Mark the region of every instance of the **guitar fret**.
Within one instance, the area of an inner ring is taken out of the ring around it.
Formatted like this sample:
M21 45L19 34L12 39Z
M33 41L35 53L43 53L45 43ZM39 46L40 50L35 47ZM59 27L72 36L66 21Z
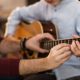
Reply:
M80 38L78 38L78 41L80 41Z
M67 43L65 39L64 42L65 43Z
M56 41L56 45L58 45L58 41Z
M52 48L53 46L52 42L53 43L51 40L49 47L49 49L51 45Z
M71 40L66 40L66 44L67 42L69 45L70 41Z
M48 48L46 49L49 49L50 43L48 41Z
M71 44L73 40L78 41L80 41L80 38L75 38L77 39L69 39L61 40L49 41L48 40L43 42L42 45L43 43L43 48L48 49L50 49L54 46L61 43L66 43Z
M59 40L59 43L61 43L61 40Z
M57 41L55 41L55 45L57 45Z
M62 43L64 43L64 40L61 40Z
M71 38L69 41L69 44L71 44L73 40Z
M54 43L54 47L56 44L56 40Z
M54 43L53 41L53 46L55 46Z

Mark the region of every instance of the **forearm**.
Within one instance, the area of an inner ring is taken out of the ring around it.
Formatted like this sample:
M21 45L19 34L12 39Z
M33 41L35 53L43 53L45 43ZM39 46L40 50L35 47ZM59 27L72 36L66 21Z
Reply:
M48 70L51 69L48 64L47 61L47 59L45 57L44 59L40 59L26 60L21 60L19 66L19 71L20 75L31 74L31 73L35 73Z

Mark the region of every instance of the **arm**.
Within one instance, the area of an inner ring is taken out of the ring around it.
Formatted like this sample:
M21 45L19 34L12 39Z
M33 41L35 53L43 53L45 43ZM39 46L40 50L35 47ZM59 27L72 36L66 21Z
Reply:
M62 64L67 60L70 58L71 54L70 48L69 45L65 44L60 44L52 48L49 54L46 58L37 59L29 60L22 60L20 63L19 69L20 73L19 71L20 75L22 75L25 74L23 75L28 74L35 73L48 70L57 68L58 67Z
M26 21L32 22L34 20L41 20L38 18L41 18L38 13L40 13L41 13L40 9L38 12L37 10L41 8L40 4L38 3L40 2L37 3L30 6L19 7L13 10L9 17L8 16L8 21L6 27L6 29L5 36L10 35L12 35L15 31L17 27L16 26L23 21L28 22ZM39 12L39 11L40 11L40 12Z
M6 36L6 38L5 36L3 40L0 44L0 52L3 53L19 53L20 50L21 52L20 40L15 38L16 37L10 36ZM39 47L40 45L40 40L44 39L45 38L52 40L54 39L52 35L48 33L41 33L43 34L38 34L35 36L27 40L26 44L25 45L27 49L28 47L28 49L42 53L48 52L48 50L43 49ZM3 47L4 47L4 48L3 49Z
M20 42L21 41L11 36L8 36L6 37L1 41L0 46L0 52L3 53L8 53L12 52L15 53L20 51L21 49ZM39 34L33 37L26 41L25 45L26 47L27 48L31 50L37 51L42 53L47 52L48 52L48 51L39 47L40 43L40 39L41 40L45 38L47 38L53 40L52 34L51 36L49 33L45 33L43 34Z
M64 44L60 44L51 49L51 50L48 56L44 58L38 59L25 60L11 59L0 59L0 75L5 76L13 76L24 75L28 74L35 73L48 70L50 69L54 69L58 67L62 64L67 60L69 59L71 54L69 45L62 43Z

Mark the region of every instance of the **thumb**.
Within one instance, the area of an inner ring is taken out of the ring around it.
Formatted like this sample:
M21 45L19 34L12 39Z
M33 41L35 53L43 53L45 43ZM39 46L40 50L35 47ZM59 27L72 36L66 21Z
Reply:
M39 47L37 47L35 48L34 46L34 50L41 53L48 53L49 51L50 50L43 49Z

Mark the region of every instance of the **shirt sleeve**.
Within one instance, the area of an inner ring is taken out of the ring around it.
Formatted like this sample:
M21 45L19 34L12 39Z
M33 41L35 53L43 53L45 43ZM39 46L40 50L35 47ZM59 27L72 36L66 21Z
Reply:
M6 25L6 29L5 36L9 35L13 35L16 29L18 24L22 21L29 22L27 21L32 22L34 20L38 20L39 15L36 15L41 12L39 12L39 8L40 4L38 3L37 3L36 4L28 6L21 7L17 7L17 8L13 10L8 18L8 21Z
M76 30L79 36L80 34L80 14L78 17L76 27L77 25Z
M20 60L18 59L9 59L1 58L0 61L0 76L19 76L19 64Z

